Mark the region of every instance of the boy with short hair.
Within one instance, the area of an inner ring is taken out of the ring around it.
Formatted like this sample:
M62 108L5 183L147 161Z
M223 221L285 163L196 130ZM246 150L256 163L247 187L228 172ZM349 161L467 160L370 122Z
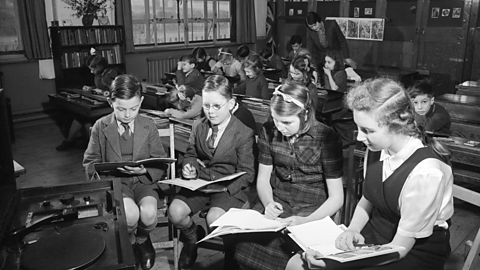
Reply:
M293 35L292 37L291 35L290 44L292 49L289 53L288 58L289 60L293 60L297 52L302 46L302 38L298 35Z
M449 135L450 133L451 119L449 114L445 108L434 102L433 90L428 80L423 80L416 83L407 90L413 103L415 111L415 119L418 125L424 127L425 131L429 132L438 133Z
M177 64L176 79L178 86L185 85L190 86L194 89L196 94L200 95L202 94L202 90L204 83L204 78L202 74L196 69L197 61L196 57L192 55L184 55Z

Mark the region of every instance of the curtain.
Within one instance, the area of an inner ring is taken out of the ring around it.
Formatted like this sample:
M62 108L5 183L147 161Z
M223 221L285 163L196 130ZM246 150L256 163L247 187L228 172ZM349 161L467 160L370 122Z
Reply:
M125 52L134 52L133 29L131 1L127 0L123 0L119 1L115 1L115 14L116 24L124 26L125 37L124 35Z
M31 0L18 0L19 16L19 20L23 45L24 45L25 56L29 59L42 59L51 58L50 44L45 9L45 1Z
M231 32L232 33L236 32L235 41L240 44L245 43L254 43L256 40L256 32L255 9L255 5L254 0L244 0L238 1L233 1L235 4L235 13L231 13L236 15L235 17L236 24L235 31Z

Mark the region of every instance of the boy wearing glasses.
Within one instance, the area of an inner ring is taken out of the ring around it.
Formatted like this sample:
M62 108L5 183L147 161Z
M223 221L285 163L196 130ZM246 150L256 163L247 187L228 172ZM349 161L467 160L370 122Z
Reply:
M195 91L195 93L201 96L202 94L202 90L204 82L204 77L196 67L197 63L197 58L192 55L183 55L177 65L176 78L176 82L178 86L186 85L192 87Z
M202 227L195 224L191 216L204 209L209 209L206 219L209 225L231 208L241 208L248 199L249 188L254 180L254 157L253 152L254 132L231 114L236 102L232 98L232 91L225 77L217 75L213 75L206 79L203 91L203 108L205 117L194 122L190 139L190 143L185 154L182 169L182 176L186 179L193 179L200 178L206 180L214 180L238 172L246 173L233 180L212 184L202 189L195 191L182 188L171 203L168 210L169 219L181 232L181 240L185 243L179 259L179 269L189 268L193 265L197 257L197 247L196 242L205 236L205 232Z

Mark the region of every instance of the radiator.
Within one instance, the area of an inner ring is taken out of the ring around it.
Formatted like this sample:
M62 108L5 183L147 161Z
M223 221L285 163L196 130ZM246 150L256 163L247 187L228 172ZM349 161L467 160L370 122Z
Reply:
M165 73L167 72L171 72L174 70L176 70L177 66L178 59L174 58L163 59L155 58L147 58L148 81L148 82L153 83L162 83L162 78L166 78Z

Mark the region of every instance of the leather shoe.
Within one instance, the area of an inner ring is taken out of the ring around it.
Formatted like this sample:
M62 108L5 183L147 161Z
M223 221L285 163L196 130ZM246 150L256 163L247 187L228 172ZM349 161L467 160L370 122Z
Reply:
M155 262L155 256L156 258L155 250L152 244L150 237L148 236L146 241L144 243L138 244L137 243L138 259L143 270L147 270L152 268L154 266Z
M178 264L180 269L190 269L193 265L197 259L197 255L198 245L187 240L184 244L183 248L180 255ZM202 226L197 226L197 241L203 239L205 236L205 231Z

